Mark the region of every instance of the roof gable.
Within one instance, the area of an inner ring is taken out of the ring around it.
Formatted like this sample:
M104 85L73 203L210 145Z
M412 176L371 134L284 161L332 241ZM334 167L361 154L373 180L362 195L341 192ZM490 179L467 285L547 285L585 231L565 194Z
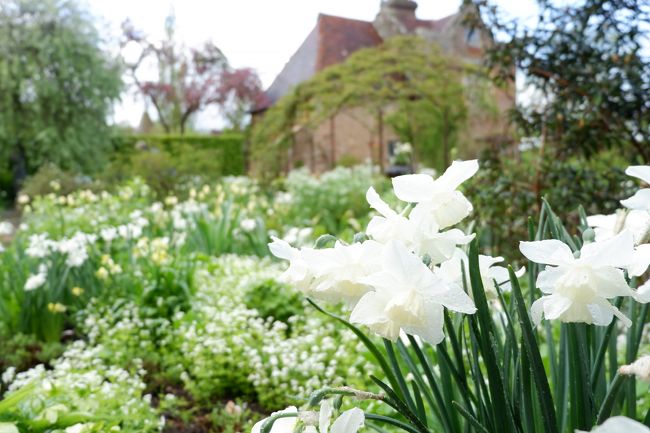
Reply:
M343 62L348 56L359 49L377 46L382 43L382 39L371 22L320 14L318 20L317 26L319 34L319 49L317 58L316 71L319 71L329 66Z

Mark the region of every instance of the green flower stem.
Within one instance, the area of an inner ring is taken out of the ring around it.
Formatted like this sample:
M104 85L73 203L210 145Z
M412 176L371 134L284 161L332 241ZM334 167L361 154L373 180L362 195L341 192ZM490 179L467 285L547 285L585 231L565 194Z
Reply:
M261 433L270 433L271 430L276 420L283 418L294 418L298 416L298 412L294 413L281 413L275 414L265 420L261 427Z

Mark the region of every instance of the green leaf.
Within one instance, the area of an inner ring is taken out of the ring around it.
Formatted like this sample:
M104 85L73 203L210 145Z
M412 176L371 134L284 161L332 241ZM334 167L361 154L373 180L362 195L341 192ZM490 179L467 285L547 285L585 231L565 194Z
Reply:
M559 433L556 415L551 393L538 344L533 331L533 326L528 314L519 283L512 267L508 267L513 293L517 307L519 321L522 331L522 336L524 345L530 364L531 371L537 390L538 399L542 413L543 421L547 433Z
M617 374L614 378L608 390L605 398L598 412L596 424L600 425L601 424L610 417L613 408L616 403L618 395L621 389L626 381L627 377Z
M495 416L495 426L499 431L515 433L514 417L508 400L500 367L497 361L496 346L494 341L495 333L491 316L481 278L478 257L478 243L475 238L470 245L469 262L470 279L474 301L477 308L476 316L469 320L480 323L480 330L477 334L479 347L483 356L485 367L487 371L488 383Z
M323 309L311 299L307 298L307 301L316 309L320 312L340 322L354 333L363 343L368 349L379 364L382 370L393 388L399 391L399 386L397 380L385 358L373 342L360 330L346 320L331 313L330 313Z

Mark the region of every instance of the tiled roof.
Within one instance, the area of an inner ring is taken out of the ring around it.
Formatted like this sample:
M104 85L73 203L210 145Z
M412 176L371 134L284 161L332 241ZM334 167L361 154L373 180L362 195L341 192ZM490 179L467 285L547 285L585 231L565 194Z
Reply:
M317 72L329 66L343 62L348 56L359 49L376 46L382 44L382 39L377 32L373 24L370 22L320 14L318 20L317 26L319 37L319 43L316 67Z
M310 78L316 73L329 66L343 62L350 55L359 49L380 45L383 41L372 22L320 14L315 27L310 33L298 50L290 59L265 93L265 98L252 112L257 112L265 110L290 91L293 87ZM447 28L459 14L454 14L438 20L423 20L412 17L402 16L401 21L411 34L420 29L446 34Z

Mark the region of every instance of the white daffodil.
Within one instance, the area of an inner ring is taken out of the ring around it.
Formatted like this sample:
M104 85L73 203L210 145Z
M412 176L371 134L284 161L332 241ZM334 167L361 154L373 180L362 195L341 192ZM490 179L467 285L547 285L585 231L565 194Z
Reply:
M360 428L364 426L365 417L364 412L358 408L351 409L344 412L331 424L331 418L334 411L333 405L331 400L322 400L318 420L318 430L312 425L305 426L305 433L357 433Z
M415 227L409 219L390 208L388 204L384 202L374 188L370 187L366 194L366 198L371 207L377 211L381 216L374 216L367 226L366 233L379 242L386 243L392 240L400 240L406 244L411 244L413 240L415 232Z
M302 259L316 279L315 283L309 294L319 299L335 303L343 301L352 308L356 303L370 288L362 281L365 277L381 269L381 257L384 246L380 242L369 240L364 242L345 245L338 241L333 248L317 249L302 249Z
M271 236L272 242L268 244L270 250L273 255L281 259L289 261L290 264L288 268L279 278L280 281L290 284L304 292L309 292L313 286L314 280L314 276L308 267L303 257L303 252L308 249L298 250L285 241L274 236Z
M494 266L499 263L505 260L501 257L495 257L483 255L479 255L479 268L484 289L488 299L496 299L498 296L496 285L500 287L502 291L509 291L511 288L508 270L502 266ZM452 258L444 262L438 267L434 269L434 273L447 281L455 283L462 286L462 268L464 265L466 278L469 278L469 260L466 254L460 249L456 249ZM523 276L526 268L522 268L515 273L517 277Z
M575 258L569 246L558 240L548 240L520 243L520 250L528 259L536 263L548 265L538 276L536 285L546 295L534 302L531 308L532 319L537 325L543 316L548 320L559 319L564 322L581 322L605 326L616 316L628 327L631 321L607 300L619 296L628 296L637 297L637 293L628 286L622 271L634 262L634 246L632 234L628 231L624 231L618 235L606 241L585 244L581 249L579 258Z
M437 344L444 338L443 329L443 314L444 308L471 314L476 311L474 304L467 294L457 285L446 282L437 276L400 242L392 241L386 245L382 255L382 270L361 280L374 289L361 298L352 312L350 320L355 323L366 325L374 332L383 337L395 341L402 330L410 334L416 335L433 344Z
M378 211L382 215L373 217L365 232L379 242L386 243L392 240L400 241L420 255L429 255L433 264L438 264L451 258L458 245L469 244L475 235L465 235L460 229L454 229L441 232L434 212L411 212L408 218L391 209L379 196L372 187L367 192L366 197L372 208Z
M629 276L640 276L644 274L650 265L650 244L643 244L635 247L633 261L628 268Z
M595 215L587 217L587 224L594 229L596 237L595 241L601 241L609 239L624 229L630 230L633 234L635 243L641 242L650 228L650 212L643 210L632 210L630 211L620 210L615 213L608 215Z
M280 414L296 414L296 416L285 417L276 419L273 424L270 433L293 433L298 421L298 412L296 407L292 406L281 411L272 413L272 416ZM268 418L266 418L256 423L253 427L251 433L261 433L261 429L263 424Z
M26 291L32 291L37 289L41 287L46 283L47 279L47 274L48 270L46 265L43 264L39 265L38 273L29 276L25 284L24 289Z
M591 433L623 433L621 432L630 433L650 433L650 428L638 422L623 416L617 416L608 419L601 425L591 430ZM576 430L576 433L589 433L584 431Z
M467 235L462 231L458 229L451 229L440 233L435 226L429 225L428 230L418 231L413 247L414 251L422 256L427 255L431 258L431 263L435 265L439 264L453 257L458 245L467 245L474 239L475 234ZM427 227L423 223L420 227Z
M396 196L403 201L417 204L411 213L411 218L415 221L423 221L432 218L437 224L440 230L460 222L472 211L472 205L467 199L457 188L466 180L473 176L478 171L478 163L475 159L470 161L454 161L444 174L435 180L430 176L423 174L404 175L393 178L393 186Z
M638 190L632 197L621 201L622 205L630 209L650 211L650 188L644 188ZM650 184L650 166L631 166L626 169L625 173L630 176L638 178L647 184Z
M643 303L650 303L650 280L648 280L648 281L639 287L638 288L636 292L636 296L635 298L638 302Z

